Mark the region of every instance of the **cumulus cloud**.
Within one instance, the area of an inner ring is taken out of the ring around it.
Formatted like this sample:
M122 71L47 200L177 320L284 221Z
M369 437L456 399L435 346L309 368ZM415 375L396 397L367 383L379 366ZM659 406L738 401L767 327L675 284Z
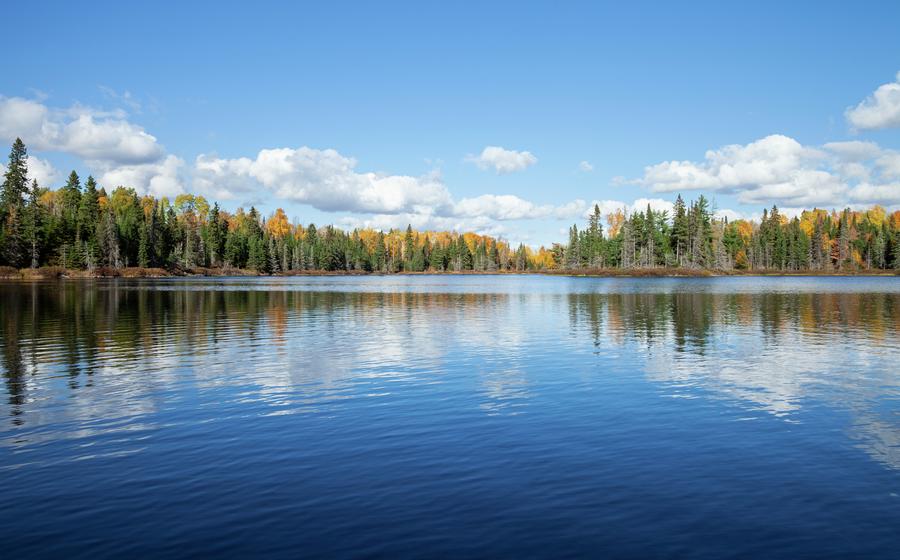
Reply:
M307 147L262 149L255 158L224 159L202 154L197 158L194 171L194 184L199 188L224 199L235 199L250 193L258 193L260 186L278 198L310 205L324 211L346 211L391 214L450 208L452 204L451 196L437 173L420 177L381 174L370 172L361 173L356 171L357 162L353 158L345 157L333 149L319 150Z
M43 100L0 97L0 137L8 141L21 136L32 151L64 153L81 159L104 187L111 188L119 186L133 187L140 193L171 197L183 192L186 183L191 182L194 188L218 200L258 203L274 200L302 203L327 212L347 212L372 215L368 219L383 223L405 220L411 223L496 232L503 228L498 223L505 221L578 216L583 210L584 201L574 201L560 206L536 204L514 195L485 195L457 200L451 195L438 172L418 176L358 171L356 160L331 149L320 150L308 147L263 149L254 157L225 158L204 154L197 157L193 166L187 166L181 158L167 153L156 138L129 120L124 110L102 111L77 105L64 109L48 107ZM532 154L488 146L478 159L479 163L505 173L524 168L537 162ZM33 175L46 185L57 181L61 175L48 162L32 155ZM104 89L110 99L120 102L132 100L131 96Z
M493 169L499 174L506 174L523 170L532 165L536 164L538 160L533 154L527 151L522 151L508 150L502 147L496 146L489 146L484 148L480 155L468 155L467 160L472 162L482 169Z
M853 128L861 130L868 129L879 129L900 127L900 72L898 72L894 82L881 85L874 93L862 101L855 107L848 108L845 113L846 119Z
M889 204L900 203L900 192L887 181L900 171L900 153L879 147L876 143L855 141L829 143L819 147L804 146L794 139L783 135L771 135L745 145L729 145L716 150L707 151L702 161L667 161L646 167L642 177L632 182L649 188L655 192L674 192L698 190L736 194L739 202L746 204L776 204L789 206L836 206L861 202Z
M538 205L514 195L499 195L487 194L472 198L464 198L454 205L454 214L458 216L482 216L497 220L507 220L534 219L551 217L558 218L567 218L577 216L583 212L584 201L576 200L564 205Z
M60 179L61 173L49 162L43 159L31 155L28 160L28 174L30 179L37 180L39 185L45 187L51 187Z
M261 150L255 158L224 159L208 155L198 156L194 168L194 184L197 189L219 199L245 201L263 191L277 198L310 205L323 211L374 214L365 224L388 224L392 227L409 223L423 227L477 227L481 232L495 222L547 218L567 218L580 216L586 203L578 200L562 205L540 205L511 194L489 194L455 200L437 172L422 176L394 175L358 171L356 160L331 149L319 150L308 147L267 149Z
M577 199L560 206L539 206L514 196L483 195L472 199L463 199L454 206L454 215L442 215L425 212L418 213L378 214L367 216L346 216L337 221L344 228L402 229L409 225L418 230L472 231L476 233L509 239L515 244L528 241L531 236L523 234L520 228L509 228L506 221L524 220L536 218L550 218L570 220L580 225L592 214L595 205L599 206L605 228L606 217L619 211L629 214L646 211L648 205L655 211L666 211L671 219L674 202L660 198L639 198L631 202L610 199L586 201ZM735 211L723 210L718 215L739 216ZM561 228L560 233L567 234L567 228Z
M873 185L867 182L858 184L850 190L850 196L852 201L857 203L880 204L885 204L900 203L900 181L894 183Z
M880 170L882 176L889 178L900 178L900 152L892 151L886 151L876 158L876 164Z
M9 98L0 97L0 137L9 142L20 136L29 147L41 151L54 151L67 153L89 160L132 165L160 160L165 152L155 138L140 127L126 120L122 112L104 112L76 105L66 110L54 110L37 101L15 97Z
M744 214L731 209L721 209L716 211L714 215L716 219L722 220L723 219L727 219L729 222L745 218Z
M819 156L818 152L807 149L794 139L781 135L771 135L746 145L729 145L719 149L706 151L704 162L698 163L687 161L667 161L646 168L642 182L658 192L672 192L690 189L719 190L731 190L754 185L779 183L787 180L794 171L802 166L804 162Z
M28 159L28 173L29 185L32 180L37 180L40 187L52 187L61 176L60 172L49 162L32 155ZM0 163L0 182L2 182L2 176L5 175L7 169L6 164Z
M100 184L113 188L118 186L133 187L143 193L150 194L157 197L174 197L184 191L182 176L185 161L173 155L169 155L157 162L143 163L128 165L110 166L106 167L102 165L98 168Z
M59 152L81 158L105 186L112 188L119 186L133 187L140 192L163 196L170 196L183 192L182 160L172 155L167 155L162 145L141 127L128 121L126 113L120 110L104 111L78 105L62 109L49 107L40 101L15 97L0 97L0 139L10 143L16 137L22 138L30 150L41 152ZM32 174L47 186L60 176L47 162L31 155Z
M672 201L659 198L639 198L630 203L619 200L613 200L609 199L601 200L593 200L591 203L584 206L581 212L581 217L586 219L593 214L595 206L598 207L602 216L606 216L620 211L628 215L638 212L645 212L648 206L656 212L667 211L671 218L674 205Z
M47 160L29 154L27 165L29 186L32 180L37 180L40 187L49 188L55 187L63 175ZM6 164L0 162L0 183L7 169Z
M400 214L376 214L364 217L356 216L345 216L338 221L339 225L347 229L360 228L369 228L386 231L405 228L409 225L420 231L442 231L473 232L483 235L488 235L496 237L506 237L509 233L507 227L502 223L485 216L458 217L454 216L441 216L425 213L404 213Z
M594 167L593 166L590 162L586 161L581 161L578 166L580 171L585 172L589 172L593 171Z

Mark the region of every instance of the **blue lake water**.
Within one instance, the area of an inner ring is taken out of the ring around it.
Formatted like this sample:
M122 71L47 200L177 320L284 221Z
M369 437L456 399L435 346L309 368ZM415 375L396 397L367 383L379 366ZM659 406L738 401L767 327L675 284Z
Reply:
M897 558L900 553L900 278L595 279L535 276L392 276L141 280L0 284L1 394L0 405L0 539L15 558L190 557L376 557Z

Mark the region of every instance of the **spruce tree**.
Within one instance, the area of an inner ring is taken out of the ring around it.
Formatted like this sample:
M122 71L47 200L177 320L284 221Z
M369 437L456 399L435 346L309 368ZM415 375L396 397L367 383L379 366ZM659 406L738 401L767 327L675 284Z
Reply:
M8 162L0 195L0 262L15 267L23 266L27 258L28 253L25 246L23 227L25 203L24 199L28 191L27 164L27 150L21 139L17 138L13 143Z
M100 215L99 196L96 183L93 177L89 176L85 184L85 188L84 193L80 196L78 215L78 221L80 234L82 241L89 241L95 239Z
M31 268L37 268L40 264L41 250L43 242L44 209L39 200L41 190L36 180L33 180L29 193L29 198L28 203L25 209L25 219L24 230L25 238L30 259L30 264Z
M688 243L688 222L685 203L679 193L674 204L673 215L673 220L671 240L671 245L674 252L677 266L684 266Z
M403 268L405 272L413 269L413 261L415 249L413 233L412 230L411 225L408 224L404 240Z
M62 224L66 237L71 240L76 240L80 241L80 233L78 221L78 217L81 199L81 186L80 179L76 171L72 170L65 185L60 189L62 212Z
M122 266L118 233L113 211L110 209L106 209L101 217L100 246L105 265L117 269Z

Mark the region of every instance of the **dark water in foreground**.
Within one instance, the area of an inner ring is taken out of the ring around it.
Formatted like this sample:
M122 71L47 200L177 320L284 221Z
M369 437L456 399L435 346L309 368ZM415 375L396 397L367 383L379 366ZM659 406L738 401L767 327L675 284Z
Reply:
M900 278L591 279L587 278L439 276L417 277L114 281L0 285L2 348L0 403L0 543L13 558L248 556L522 557L899 557L900 534Z

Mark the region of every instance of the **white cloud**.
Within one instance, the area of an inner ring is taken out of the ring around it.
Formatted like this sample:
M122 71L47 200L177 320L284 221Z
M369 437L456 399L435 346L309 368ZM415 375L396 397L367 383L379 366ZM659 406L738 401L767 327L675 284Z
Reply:
M855 141L832 142L824 144L823 148L840 156L843 160L855 162L871 159L878 156L882 150L876 143L868 141Z
M6 142L11 142L17 137L22 137L27 143L33 138L42 137L46 134L50 134L51 130L45 133L44 129L48 124L48 115L49 111L46 106L38 102L19 98L10 98L0 97L0 137Z
M580 171L585 172L589 172L593 171L594 167L593 166L590 162L586 161L581 161L578 166Z
M404 222L496 234L503 231L502 221L577 217L583 210L584 201L574 201L560 206L536 204L514 195L485 195L457 200L452 197L438 172L417 176L358 171L356 160L329 149L320 150L307 147L263 149L255 156L230 159L205 154L197 157L193 166L186 166L181 158L167 153L154 137L129 120L124 110L102 111L77 105L62 109L49 107L43 100L0 97L0 137L10 140L21 136L31 150L61 152L81 159L104 187L110 189L120 186L135 188L138 192L171 197L183 192L186 184L218 200L233 200L245 203L260 203L274 200L302 203L327 212L348 212L370 215L369 221L383 224ZM478 158L479 165L491 167L502 173L523 169L538 161L532 154L488 146ZM35 177L48 185L61 175L46 161L32 156ZM102 88L108 98L137 109L133 96Z
M28 169L28 182L30 187L32 180L37 180L39 186L46 188L51 187L60 178L61 173L49 162L29 154L27 163ZM0 183L2 183L2 178L5 174L7 169L6 164L0 162Z
M250 171L253 161L248 158L224 159L209 155L199 155L195 162L193 176L193 184L196 189L219 200L230 201L250 196L258 191L258 184L250 177Z
M659 198L639 198L630 203L618 200L594 200L589 204L585 206L581 213L581 217L586 219L593 214L595 206L599 207L601 215L605 218L608 215L621 211L629 215L638 212L645 212L648 206L653 210L657 212L664 211L668 212L668 216L671 218L673 211L673 202Z
M859 203L880 204L900 204L900 182L895 183L875 185L868 183L861 183L852 188L850 192L851 199L855 202Z
M847 189L846 183L839 177L825 171L810 169L798 169L795 173L781 181L772 183L760 184L739 194L738 200L744 203L755 204L765 204L778 203L805 206L828 205L844 199Z
M900 72L898 72L894 82L881 85L873 94L861 102L855 107L846 109L845 116L850 125L855 129L876 129L900 127Z
M266 197L303 203L328 212L349 212L358 215L345 217L338 221L343 227L371 227L379 229L403 228L410 224L419 229L469 231L498 236L508 231L503 222L521 220L579 218L586 206L584 200L575 200L563 205L540 205L511 194L498 195L488 194L455 200L437 172L419 177L373 173L359 171L355 160L332 149L320 150L307 147L262 149L255 158L224 159L208 155L198 156L194 168L194 188L220 200L237 200L248 204L247 197L268 193Z
M139 127L122 119L99 119L89 113L84 113L60 127L58 136L42 139L36 144L39 149L68 152L87 160L110 162L129 165L156 161L163 156L163 148L157 143L156 138L144 131Z
M876 164L881 172L882 176L890 178L900 178L900 152L892 151L887 151L876 158Z
M142 193L150 194L157 197L173 197L185 191L181 177L184 166L183 160L173 155L169 155L157 162L129 165L111 166L104 169L103 165L95 165L94 168L99 170L100 175L98 180L100 184L109 188L114 188L118 186L132 187Z
M194 189L220 200L236 200L249 205L247 198L265 193L262 199L288 200L309 205L326 212L347 212L353 214L339 219L338 223L344 228L368 227L379 229L404 228L410 224L418 230L436 230L469 231L496 236L508 236L510 232L505 222L542 219L579 219L586 206L584 200L574 200L564 205L538 204L511 194L488 194L455 200L437 172L418 177L367 172L357 169L357 161L332 149L320 150L308 147L262 149L255 157L227 159L209 155L200 155L196 160L193 171ZM515 226L512 232L518 241L528 238Z
M717 150L706 151L704 162L698 164L690 161L667 161L646 168L644 177L641 182L658 192L670 192L693 189L715 190L730 190L753 185L780 183L789 180L791 174L808 160L819 156L817 152L805 148L794 139L781 135L771 135L746 145L729 145Z
M496 237L505 237L508 232L504 225L486 216L456 217L452 216L438 216L426 213L404 213L400 214L375 214L367 217L349 216L339 219L339 224L347 229L360 228L369 228L386 231L393 229L402 229L410 225L415 229L421 231L443 231L472 232L482 235L488 235Z
M673 202L667 200L656 198L651 199L641 198L636 200L631 207L632 211L639 210L637 211L644 210L649 206L653 210L657 212L663 211L668 212L669 217L671 217L673 212Z
M719 209L714 214L715 218L721 220L726 219L730 222L737 220L744 219L744 214L730 209Z
M105 112L75 105L67 110L54 110L37 101L19 98L0 98L0 138L9 142L20 136L29 148L41 151L54 151L68 153L87 160L101 161L111 164L135 164L156 161L163 157L164 151L155 138L140 127L127 121L122 112Z
M466 159L474 163L481 169L493 169L499 174L505 174L523 170L537 162L537 158L528 151L515 151L496 146L489 146L484 148L480 155L470 155Z
M61 173L49 162L43 159L33 156L29 156L28 161L28 176L30 180L36 179L41 187L52 187L61 176Z
M182 170L185 164L180 158L167 154L156 138L127 120L127 114L120 110L102 111L77 105L64 109L50 108L40 101L18 98L0 97L0 139L10 142L17 137L21 137L30 150L41 152L61 152L80 158L99 179L101 185L111 188L118 186L134 187L139 192L162 196L172 196L183 191ZM47 162L32 155L30 161L33 175L46 186L58 179L59 173Z
M887 180L900 174L900 153L882 148L875 143L855 141L827 143L820 148L804 146L792 138L781 135L771 135L746 145L731 145L706 152L704 161L668 161L646 167L644 176L632 182L645 186L656 192L699 190L736 194L739 202L746 204L776 204L791 206L836 206L864 202L878 202L884 204L900 203L900 193Z
M258 193L261 187L280 199L307 204L324 211L345 211L392 214L408 212L428 212L451 207L452 199L437 173L420 177L356 172L356 160L343 156L333 149L319 150L307 147L262 149L256 158L223 159L205 155L199 156L196 161L194 182L198 188L222 198L233 199L248 193Z
M568 218L577 216L584 212L584 201L576 200L562 206L546 205L538 205L514 195L499 195L487 194L472 198L464 198L454 205L454 214L458 216L482 216L497 220L535 219L552 217L557 218Z

